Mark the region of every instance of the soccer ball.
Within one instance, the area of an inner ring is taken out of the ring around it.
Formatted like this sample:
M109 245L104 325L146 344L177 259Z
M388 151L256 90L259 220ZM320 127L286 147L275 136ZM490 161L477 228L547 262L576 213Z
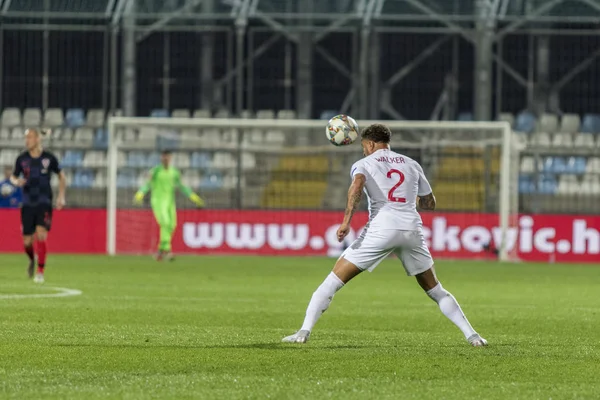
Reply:
M7 197L11 196L14 190L14 188L12 185L8 184L4 184L0 186L0 193L3 197Z
M336 146L340 146L352 144L357 138L359 134L359 127L355 120L349 116L341 114L330 119L326 128L326 136L329 141Z

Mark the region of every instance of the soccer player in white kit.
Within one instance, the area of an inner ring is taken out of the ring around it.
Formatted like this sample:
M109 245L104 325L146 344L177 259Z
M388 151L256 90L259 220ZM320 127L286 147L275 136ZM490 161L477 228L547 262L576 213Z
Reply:
M360 136L365 157L354 164L351 169L352 184L349 189L347 206L343 221L337 232L338 241L342 241L349 233L351 219L360 201L363 189L369 201L369 220L363 232L341 256L337 261L332 271L314 293L308 306L303 324L300 330L294 334L283 338L282 342L305 343L321 314L328 309L335 293L353 278L365 270L372 271L384 258L393 253L400 259L408 275L414 277L429 297L437 303L442 313L458 327L472 346L486 346L487 342L473 329L453 295L443 288L436 277L431 256L422 233L422 221L416 207L425 210L435 210L435 197L420 165L416 161L390 150L391 131L386 125L374 124L364 129Z

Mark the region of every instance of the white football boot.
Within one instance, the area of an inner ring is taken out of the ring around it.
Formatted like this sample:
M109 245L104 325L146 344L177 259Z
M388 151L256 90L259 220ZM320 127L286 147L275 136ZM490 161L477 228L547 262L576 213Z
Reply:
M306 343L308 340L310 335L310 331L306 330L300 330L294 334L283 338L281 342L290 343Z
M474 333L476 334L471 335L467 340L471 346L476 347L480 347L487 346L488 344L487 340L486 340L479 335L480 334Z
M44 275L45 274L37 272L33 280L34 283L43 284L44 282Z

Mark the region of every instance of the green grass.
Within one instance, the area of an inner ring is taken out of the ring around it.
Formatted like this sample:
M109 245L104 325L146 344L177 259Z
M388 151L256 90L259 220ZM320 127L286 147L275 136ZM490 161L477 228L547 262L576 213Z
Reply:
M157 263L148 257L51 256L45 288L38 288L24 278L24 256L0 256L0 294L51 293L50 285L84 291L76 297L0 299L0 397L19 399L117 398L124 399L170 398L175 399L303 399L339 398L344 399L598 399L600 387L600 269L593 266L438 262L438 275L446 288L456 296L475 328L491 342L489 348L470 348L459 333L394 259L384 262L372 274L364 273L337 294L331 307L317 325L310 342L303 346L280 344L281 337L295 331L301 323L308 300L332 266L331 258L181 257L173 263Z

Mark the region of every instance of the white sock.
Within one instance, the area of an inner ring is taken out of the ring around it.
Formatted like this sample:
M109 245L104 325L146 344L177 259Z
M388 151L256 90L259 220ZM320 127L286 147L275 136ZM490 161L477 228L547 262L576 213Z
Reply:
M459 305L453 295L444 289L440 283L432 289L427 291L427 295L435 301L439 306L442 313L449 319L460 329L467 339L471 336L476 333L465 316Z
M307 308L305 318L301 330L306 330L311 331L322 313L327 310L335 293L345 285L333 272L331 272L313 294L310 302Z

